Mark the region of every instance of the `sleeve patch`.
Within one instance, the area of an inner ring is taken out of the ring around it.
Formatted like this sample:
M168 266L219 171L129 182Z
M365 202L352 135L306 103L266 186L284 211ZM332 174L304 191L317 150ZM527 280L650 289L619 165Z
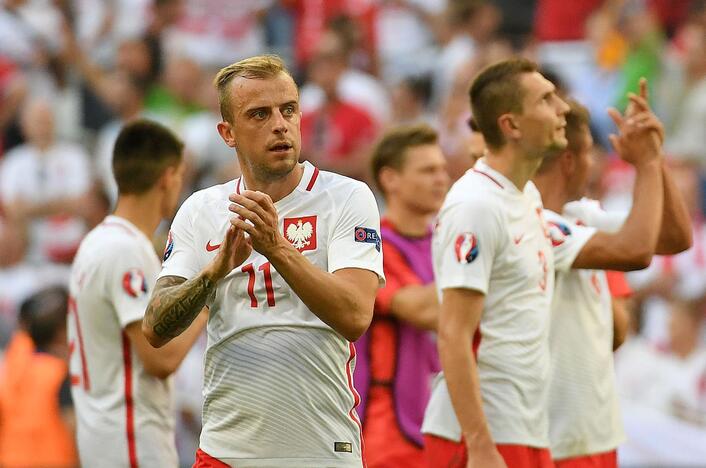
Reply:
M477 238L472 232L464 232L456 237L454 248L456 259L460 264L469 264L477 258L479 253L479 246Z
M559 246L563 244L566 238L572 234L570 228L566 225L559 222L550 221L546 224L548 224L549 236L553 247Z
M381 242L378 233L375 229L362 227L355 227L354 232L354 236L355 242L370 243L374 244L377 251L380 252L381 246Z
M124 273L122 283L123 289L130 297L137 298L147 294L147 283L143 272L139 269L133 268Z
M173 251L174 243L172 234L171 229L168 234L167 240L163 256L163 261L166 261L171 255Z

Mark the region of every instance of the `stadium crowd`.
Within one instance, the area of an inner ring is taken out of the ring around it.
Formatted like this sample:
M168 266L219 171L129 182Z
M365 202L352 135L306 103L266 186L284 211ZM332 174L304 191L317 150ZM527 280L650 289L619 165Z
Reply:
M627 109L629 92L638 93L640 77L648 78L650 105L664 125L664 145L668 166L688 209L692 223L693 247L675 256L655 256L647 269L625 274L629 287L627 340L615 353L617 385L627 440L618 452L623 465L693 466L706 458L702 441L706 434L706 223L706 0L249 0L0 0L0 363L0 466L12 467L10 452L27 450L18 439L7 435L10 427L28 428L36 422L72 428L71 399L60 375L61 363L73 351L66 342L66 296L72 262L82 238L114 209L119 192L110 166L115 142L124 124L142 117L161 123L183 140L186 166L180 202L199 189L232 180L242 175L236 157L215 129L222 117L214 77L221 68L247 57L272 52L283 58L299 86L302 142L301 157L317 167L366 182L373 190L383 216L389 203L371 159L380 137L402 125L425 123L435 129L449 179L441 185L458 180L486 151L481 134L470 123L469 85L485 66L518 55L534 60L563 96L571 96L590 110L594 165L586 195L613 211L628 212L633 204L634 169L615 155L608 136L616 130L606 108ZM193 464L201 428L201 387L206 336L201 335L174 375L179 459L184 467ZM19 352L11 345L19 330L29 331L35 345L60 359L40 364L50 370L24 376L15 374L30 364L12 359ZM25 387L54 388L61 419L51 419L51 410L27 407L23 399L37 396ZM68 434L55 435L53 443L66 445L64 467L76 460ZM161 258L170 224L162 222L153 241Z

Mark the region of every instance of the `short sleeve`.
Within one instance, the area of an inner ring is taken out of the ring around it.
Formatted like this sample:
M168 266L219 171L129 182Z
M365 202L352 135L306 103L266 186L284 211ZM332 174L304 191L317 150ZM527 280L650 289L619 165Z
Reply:
M163 257L162 269L158 277L176 276L188 279L197 276L202 267L200 263L200 252L196 248L193 234L195 230L192 215L197 208L198 199L193 194L180 207L173 221L168 234Z
M380 232L380 219L378 209L373 194L367 186L360 183L354 190L342 209L336 223L332 228L332 232L328 248L328 271L333 272L345 268L358 268L373 271L378 275L381 284L384 284L384 278Z
M393 298L400 288L412 285L420 285L421 281L406 262L404 258L397 248L388 243L385 243L383 238L382 248L383 250L383 265L386 282L385 286L378 290L375 303L375 313L384 315L389 313L390 308Z
M501 250L503 239L507 238L502 229L498 211L493 209L491 205L477 201L463 201L445 208L440 215L434 234L433 242L434 270L439 290L451 288L464 288L471 289L487 294L494 261L497 254Z
M129 324L142 319L149 302L150 296L156 280L154 265L149 265L155 260L147 258L145 253L139 244L131 243L116 247L116 253L108 266L110 270L106 276L108 282L106 289L110 303L114 306L120 326L124 328Z
M596 229L592 227L583 226L570 222L557 214L549 210L545 210L545 217L554 255L554 263L556 271L565 272L570 270L576 258L587 242L595 234Z
M563 207L563 214L572 219L577 220L577 224L590 226L602 231L613 233L617 232L621 229L627 218L628 213L624 211L605 211L597 200L583 199L582 200L568 203Z

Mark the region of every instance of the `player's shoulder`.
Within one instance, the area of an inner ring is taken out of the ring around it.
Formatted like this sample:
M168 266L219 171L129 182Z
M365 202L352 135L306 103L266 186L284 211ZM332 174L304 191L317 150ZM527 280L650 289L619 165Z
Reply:
M503 198L501 192L504 189L471 168L457 181L453 184L448 193L441 211L456 211L460 209L478 215L492 215L500 210L503 204Z
M92 229L82 240L77 253L77 260L99 263L114 264L120 260L145 255L145 245L147 241L130 227L109 215L99 224Z
M585 224L592 225L595 217L604 215L606 212L602 207L599 201L588 198L584 198L567 203L563 208L563 213L566 218L580 220Z
M179 209L180 212L187 212L191 214L204 213L208 213L210 208L216 205L221 206L226 205L230 202L228 198L230 194L236 192L239 179L235 179L227 182L202 189L192 193L181 205Z
M317 170L316 181L312 184L310 192L321 194L326 193L335 201L344 202L354 195L374 197L371 190L367 184L363 182L343 175L328 171L322 170Z

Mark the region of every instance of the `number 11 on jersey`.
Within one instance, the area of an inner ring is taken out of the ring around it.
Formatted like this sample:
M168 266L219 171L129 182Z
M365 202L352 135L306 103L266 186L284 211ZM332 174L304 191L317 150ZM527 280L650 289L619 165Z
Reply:
M271 264L268 262L258 266L258 271L262 271L264 278L267 302L267 306L274 307L275 305L275 300L272 280L271 271ZM251 308L258 308L258 300L254 292L256 279L256 274L253 262L245 265L241 269L241 271L248 274L248 282L247 291L250 298Z

